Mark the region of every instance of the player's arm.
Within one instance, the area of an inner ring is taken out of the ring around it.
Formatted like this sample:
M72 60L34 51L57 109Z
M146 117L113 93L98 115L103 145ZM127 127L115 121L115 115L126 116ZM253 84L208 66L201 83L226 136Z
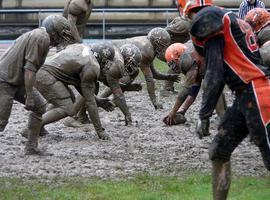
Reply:
M199 114L199 119L197 125L196 132L200 138L209 135L209 117L211 116L216 105L219 97L225 85L224 76L223 50L225 41L224 42L223 27L223 14L220 13L220 9L213 7L208 9L202 10L202 12L197 13L192 25L190 32L193 37L195 43L197 42L194 38L196 38L202 42L204 50L203 52L205 59L205 66L206 70L204 78L204 91L203 91L201 108Z
M24 66L24 81L26 94L25 107L28 110L32 110L34 106L34 102L33 95L32 93L36 78L36 73L40 67L44 62L49 49L50 42L48 38L42 35L35 35L33 34L28 42L25 54L25 58L26 62Z
M80 43L82 43L82 39L81 38L78 30L76 24L78 20L78 16L80 16L84 11L82 7L75 2L69 5L68 11L67 18L71 26L71 30L76 41Z
M122 77L121 74L120 68L115 63L111 63L110 69L106 75L106 78L109 86L114 96L114 101L115 103L123 113L125 116L125 121L126 125L131 125L132 121L130 112L126 103L125 97L119 83L119 79Z
M172 125L175 124L175 117L180 107L182 107L181 108L180 112L183 116L187 110L192 104L195 100L200 88L200 85L201 81L198 82L197 80L198 72L198 68L196 67L194 67L186 73L186 80L184 84L180 88L178 96L172 109L168 115L163 119L164 123L168 125Z
M183 103L180 112L183 114L187 113L186 112L193 103L195 101L200 89L201 85L202 79L199 75L199 67L197 63L194 63L192 67L186 74L186 78L185 85L189 86L190 88L188 94Z
M77 16L70 14L68 14L68 20L71 26L71 31L75 39L78 43L82 43L82 40L79 34L79 32L76 26L77 18Z
M98 110L97 104L95 98L95 88L96 82L98 75L97 70L92 69L94 68L94 67L86 65L87 66L84 66L80 74L81 82L80 89L82 94L85 99L86 107L87 105L88 112L93 123L95 129L100 139L105 139L103 140L109 139L109 136L105 133L103 128L102 127L99 115Z
M160 104L157 100L157 98L155 92L155 83L154 81L152 72L149 66L143 65L141 64L140 68L144 75L146 82L147 90L151 101L155 109L161 109L163 108L162 104Z
M217 103L219 97L223 90L225 84L224 79L223 55L224 41L224 40L223 36L217 36L213 38L206 42L205 47L205 60L206 70L204 80L204 89L202 97L202 105L199 114L199 116L201 120L208 119L212 114L214 110Z
M30 67L33 68L35 68L35 66L32 66L33 64L29 62L27 62L25 66L24 79L25 89L26 93L26 97L25 108L28 110L32 110L34 106L33 92L33 88L36 78L36 72L30 69Z
M196 133L200 139L205 136L209 136L209 118L212 114L215 107L217 103L218 99L222 92L225 84L224 79L223 55L224 39L222 35L210 39L206 42L205 47L205 60L206 70L204 80L204 88L202 97L202 101L201 108L199 114L199 119L196 126Z
M153 65L153 63L151 63L150 68L152 72L153 76L154 79L161 80L166 80L176 82L180 81L180 78L178 74L166 74L158 72Z

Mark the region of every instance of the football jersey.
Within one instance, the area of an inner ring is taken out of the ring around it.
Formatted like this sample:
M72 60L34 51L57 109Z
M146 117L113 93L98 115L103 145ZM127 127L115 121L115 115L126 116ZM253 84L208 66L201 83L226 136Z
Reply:
M204 46L207 41L215 36L220 35L224 37L224 44L223 57L224 64L230 68L243 82L247 84L252 80L270 74L269 70L265 67L259 65L260 61L260 57L259 48L256 42L255 36L249 24L244 21L240 19L233 13L224 9L216 7L207 7L198 12L194 21L191 28L191 33L193 42L195 47L199 54L204 55Z

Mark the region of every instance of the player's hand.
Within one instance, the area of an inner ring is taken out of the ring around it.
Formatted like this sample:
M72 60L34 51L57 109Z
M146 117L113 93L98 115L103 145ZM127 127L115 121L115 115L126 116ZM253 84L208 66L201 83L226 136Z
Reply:
M114 110L115 106L110 99L106 98L98 98L98 99L97 103L99 107L102 107L105 111L110 112Z
M169 113L163 120L164 123L169 126L177 124L176 123L175 118L175 114L171 113Z
M108 134L104 131L99 132L97 133L99 138L99 139L104 140L110 140L110 138Z
M206 136L209 136L210 135L209 128L209 119L202 119L204 120L199 119L197 122L196 129L196 134L198 135L199 139L201 139Z
M179 112L178 112L175 114L171 112L172 113L168 113L170 114L166 116L163 120L164 123L169 126L180 124L182 124L186 122L186 119L183 113Z
M179 82L180 80L180 76L177 74L168 74L168 80L174 82Z

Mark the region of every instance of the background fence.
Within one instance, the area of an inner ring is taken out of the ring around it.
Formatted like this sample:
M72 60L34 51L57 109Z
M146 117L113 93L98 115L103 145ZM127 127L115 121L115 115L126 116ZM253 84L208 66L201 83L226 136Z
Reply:
M164 27L173 19L178 16L177 8L149 8L94 8L85 30L85 38L92 39L111 39L144 35L148 33L153 27ZM50 14L61 14L64 9L0 9L0 39L15 39L20 35L39 26L45 17ZM238 13L238 9L234 8L228 8L231 10Z

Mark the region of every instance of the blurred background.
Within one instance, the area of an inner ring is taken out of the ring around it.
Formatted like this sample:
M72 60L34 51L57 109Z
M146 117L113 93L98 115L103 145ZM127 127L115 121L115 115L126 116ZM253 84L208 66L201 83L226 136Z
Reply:
M85 39L108 39L123 38L147 34L149 30L155 27L164 27L174 18L178 16L174 0L94 0L94 8L91 16L89 19L85 32ZM61 14L64 6L68 0L0 0L0 40L13 40L23 33L38 27L44 17L50 14L55 13ZM236 13L242 0L215 0L214 2L218 5L231 9ZM270 5L270 0L263 0L268 8Z

